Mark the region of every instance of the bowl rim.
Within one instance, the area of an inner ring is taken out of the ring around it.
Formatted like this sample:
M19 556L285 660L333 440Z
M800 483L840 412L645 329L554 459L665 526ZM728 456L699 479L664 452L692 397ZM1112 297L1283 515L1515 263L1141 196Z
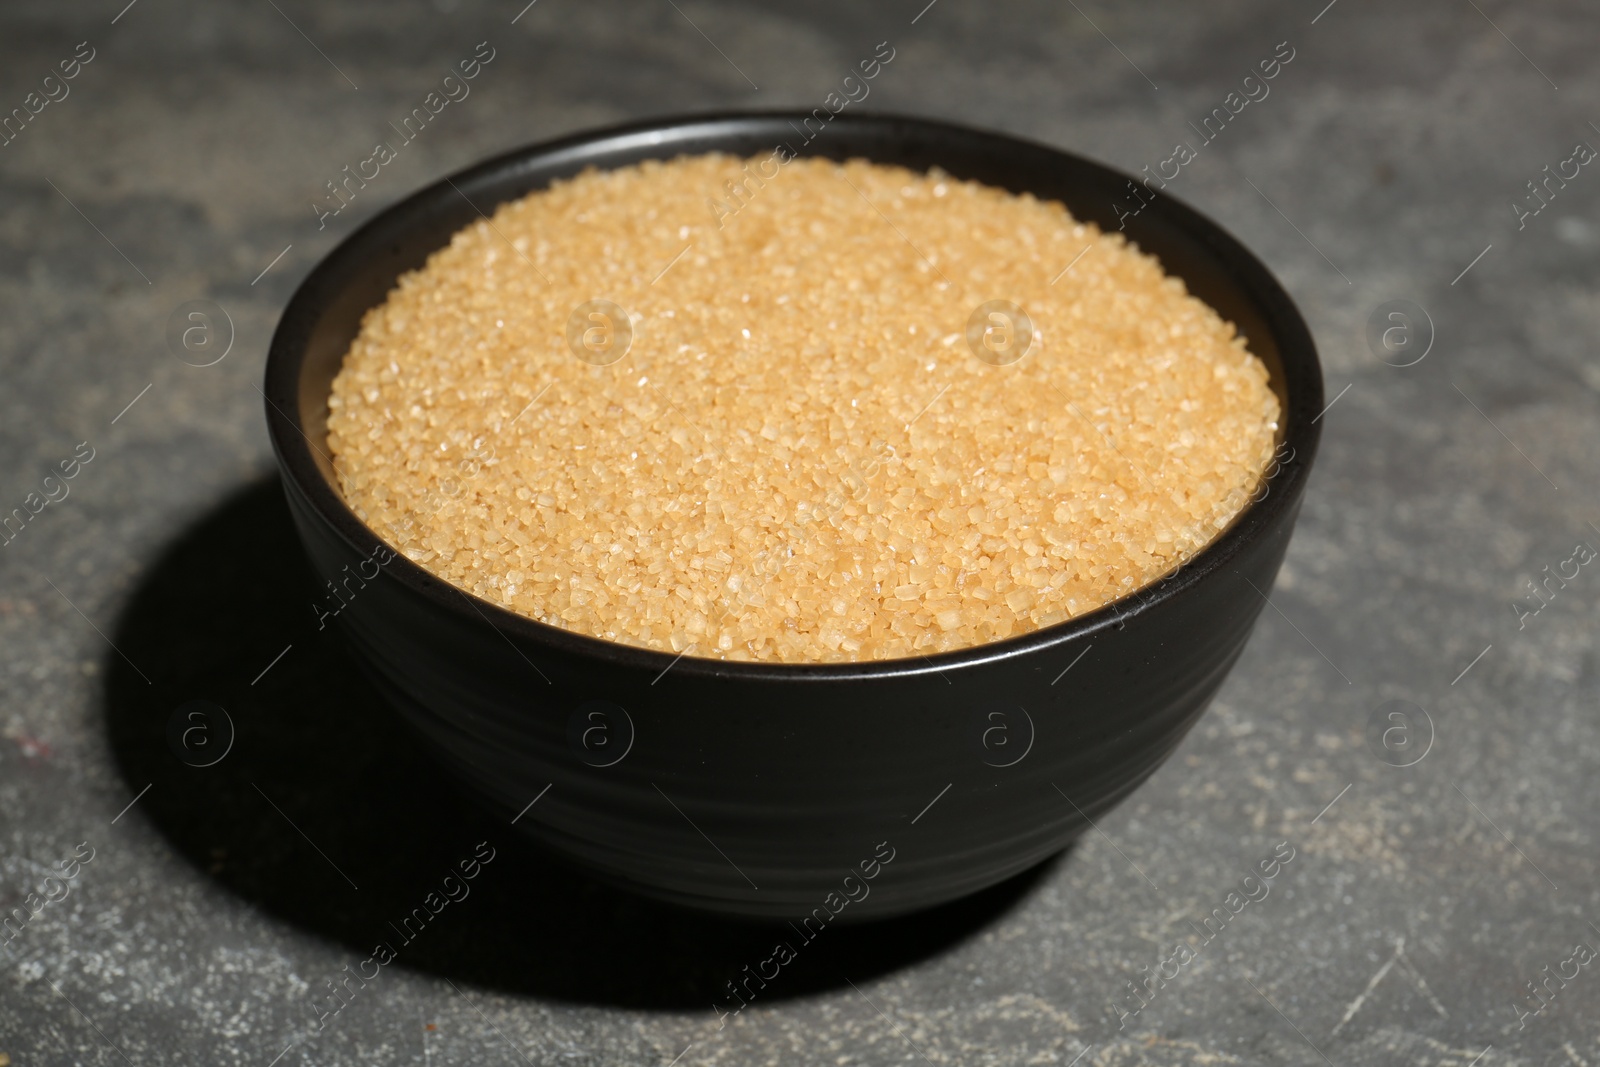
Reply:
M942 652L856 661L795 662L717 659L634 646L540 622L464 590L409 559L357 516L315 461L300 419L299 398L307 345L301 344L322 312L340 294L342 278L384 230L474 186L533 165L548 165L593 154L660 146L668 159L673 145L694 138L747 133L751 123L793 123L810 113L786 110L739 110L657 117L580 132L512 149L440 178L380 210L345 237L302 279L282 312L268 349L262 391L269 434L284 480L357 555L369 552L374 539L395 553L383 570L411 591L464 622L486 623L519 652L530 645L652 674L749 681L836 681L925 676L950 682L948 673L1048 652L1116 629L1166 602L1191 595L1199 584L1223 571L1253 541L1295 515L1319 441L1323 385L1316 345L1295 303L1269 268L1223 226L1165 191L1149 205L1227 264L1239 287L1267 321L1277 343L1287 401L1279 415L1279 442L1294 449L1266 496L1248 503L1219 535L1174 571L1081 616L999 640ZM836 114L830 122L863 129L896 127L934 137L986 138L998 148L1049 153L1072 165L1133 183L1135 177L1087 157L1010 133L903 114L867 110Z

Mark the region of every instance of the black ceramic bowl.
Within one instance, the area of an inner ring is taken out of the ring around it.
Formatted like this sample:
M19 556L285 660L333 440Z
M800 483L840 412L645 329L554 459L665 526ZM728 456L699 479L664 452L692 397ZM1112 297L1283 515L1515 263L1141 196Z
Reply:
M801 920L808 935L824 921L893 915L947 901L996 883L1053 855L1138 785L1166 758L1197 719L1243 648L1286 549L1316 447L1323 386L1314 344L1299 313L1267 268L1216 224L1163 193L1127 223L1127 234L1239 329L1268 368L1283 409L1280 461L1263 495L1176 575L1098 611L1021 637L931 657L820 666L725 662L642 650L546 626L465 594L400 556L381 568L336 620L388 698L454 770L523 830L605 878L662 899L727 913ZM389 208L342 243L298 288L274 335L265 377L266 414L295 522L314 566L325 580L372 574L378 537L341 500L324 446L329 387L364 312L478 214L581 170L714 151L756 156L785 143L805 154L929 168L1055 201L1113 231L1130 206L1128 176L1070 154L1003 135L911 118L842 114L804 146L799 115L745 114L654 121L518 150L455 175Z

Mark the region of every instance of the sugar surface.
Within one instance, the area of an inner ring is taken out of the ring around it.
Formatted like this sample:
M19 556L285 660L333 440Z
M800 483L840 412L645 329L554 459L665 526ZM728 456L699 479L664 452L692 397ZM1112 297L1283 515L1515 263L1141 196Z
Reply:
M801 662L897 658L981 644L1069 619L1145 587L1207 544L1243 508L1271 457L1279 409L1265 370L1225 321L1120 236L1074 220L1062 206L951 178L862 162L793 161L729 197L745 161L715 154L585 174L514 202L464 229L367 314L331 390L328 441L343 494L359 516L409 558L462 589L543 622L615 641L697 656ZM976 358L965 333L974 308L998 298L1025 308L1036 335L1023 359L1000 367ZM566 337L574 308L598 299L626 308L634 337L625 356L603 367L577 358Z

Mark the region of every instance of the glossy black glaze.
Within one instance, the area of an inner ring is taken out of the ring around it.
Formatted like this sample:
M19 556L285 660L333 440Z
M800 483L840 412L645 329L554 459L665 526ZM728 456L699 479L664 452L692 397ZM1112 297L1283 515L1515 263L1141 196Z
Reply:
M1181 571L1131 597L1068 623L991 645L925 658L833 666L762 665L670 656L549 628L462 593L400 556L389 562L336 619L385 694L461 777L506 813L519 827L606 877L668 901L724 912L797 919L829 904L842 920L891 915L938 904L996 883L1054 854L1152 773L1196 721L1242 649L1282 560L1316 448L1323 391L1313 340L1288 296L1260 262L1214 223L1164 194L1127 222L1127 234L1245 334L1284 404L1282 463L1263 497ZM365 310L479 212L583 169L714 150L754 156L785 142L803 153L929 168L1066 203L1075 214L1115 230L1129 177L1045 145L918 119L842 114L806 146L796 117L758 114L662 120L519 150L467 170L388 209L340 245L301 285L285 312L271 345L265 381L267 419L297 530L324 578L354 573L380 542L337 495L324 445L329 384ZM846 876L874 856L893 855L871 881Z

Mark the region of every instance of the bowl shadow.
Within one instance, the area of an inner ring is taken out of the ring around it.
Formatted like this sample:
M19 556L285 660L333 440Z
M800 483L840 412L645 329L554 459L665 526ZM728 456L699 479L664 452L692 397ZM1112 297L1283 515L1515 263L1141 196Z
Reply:
M679 909L600 883L533 843L510 824L516 812L493 812L459 789L378 695L314 604L315 580L297 539L276 477L244 487L183 533L145 574L118 623L106 674L107 731L114 758L132 791L154 784L132 814L151 822L179 854L231 892L279 919L349 947L351 970L387 941L404 967L514 993L635 1008L684 1009L728 1000L724 984L771 956L776 941L797 941L787 925L735 920ZM831 989L926 959L967 939L1020 903L1060 856L974 896L911 916L838 928L806 945L760 995L772 1001ZM450 901L440 887L460 862L493 849L493 859ZM404 942L397 927L420 909L428 923L408 925Z

